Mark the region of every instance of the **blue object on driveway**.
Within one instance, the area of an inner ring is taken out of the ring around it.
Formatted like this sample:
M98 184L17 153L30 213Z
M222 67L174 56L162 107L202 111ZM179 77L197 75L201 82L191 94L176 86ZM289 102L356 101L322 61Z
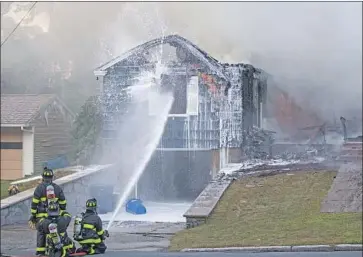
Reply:
M141 200L139 199L130 199L126 204L126 212L137 215L144 214L146 214L146 209Z

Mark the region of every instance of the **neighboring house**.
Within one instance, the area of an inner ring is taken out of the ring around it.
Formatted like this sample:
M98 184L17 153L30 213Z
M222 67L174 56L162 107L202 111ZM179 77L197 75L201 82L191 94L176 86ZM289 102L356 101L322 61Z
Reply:
M194 189L194 195L198 194L213 173L214 174L227 162L234 158L242 155L246 135L254 127L262 127L262 122L264 115L267 85L267 74L251 65L242 63L234 64L221 63L186 39L177 35L172 35L150 41L136 47L96 69L94 73L100 84L100 92L104 99L105 120L103 126L104 147L112 146L116 139L120 125L116 121L114 114L116 109L120 110L119 106L113 107L112 103L117 102L117 93L121 90L134 84L135 78L145 71L153 71L157 67L158 55L163 54L162 59L167 68L167 72L161 76L161 88L174 92L174 100L164 132L162 139L157 149L157 153L149 164L157 166L150 168L157 172L164 169L163 175L154 174L149 181L162 176L164 180L173 179L167 176L169 170L179 174L168 184L178 184L178 187L187 184L184 180L189 179L190 184L198 184ZM171 186L164 195L174 195L184 190L180 189L173 190ZM149 113L152 117L152 103L150 98L149 105ZM113 154L120 154L114 148ZM112 156L113 160L120 158Z
M70 130L74 115L56 95L50 94L41 94L37 95L25 94L1 94L1 180L13 180L21 178L27 175L31 175L35 173L40 173L45 162L67 154L70 149Z

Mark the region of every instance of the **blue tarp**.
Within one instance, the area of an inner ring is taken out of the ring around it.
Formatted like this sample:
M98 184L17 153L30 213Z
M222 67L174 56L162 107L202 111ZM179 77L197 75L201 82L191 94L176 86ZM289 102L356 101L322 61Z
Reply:
M146 214L146 209L141 200L139 199L130 199L126 204L126 212L137 215L144 214Z

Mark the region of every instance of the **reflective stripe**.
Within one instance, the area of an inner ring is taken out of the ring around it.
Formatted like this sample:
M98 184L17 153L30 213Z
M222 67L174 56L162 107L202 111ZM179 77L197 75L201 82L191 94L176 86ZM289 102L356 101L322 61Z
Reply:
M48 200L47 197L41 197L40 200L44 202L46 202ZM58 201L59 198L55 197L56 198L50 198L50 200Z
M91 224L83 224L83 227L89 229L93 229L94 231L95 227L95 226Z
M32 202L37 204L41 201L40 200L33 197L32 200Z
M60 210L60 216L67 216L72 217L66 210Z
M73 246L73 242L72 242L68 245L64 246L64 249L71 249Z
M101 239L99 238L97 239L86 239L78 242L81 244L92 244L90 243L96 244L101 243Z
M102 235L104 232L104 230L101 230L97 232L98 235Z
M34 209L31 209L31 213L34 214L38 211Z
M91 245L91 246L89 250L89 254L91 255L95 253L94 245Z
M67 201L65 200L61 200L63 201L59 201L59 204L66 204Z
M46 248L44 247L38 247L37 246L36 251L43 252L41 251L45 252L46 250Z
M46 213L37 213L36 216L38 218L42 217L46 217L49 215Z

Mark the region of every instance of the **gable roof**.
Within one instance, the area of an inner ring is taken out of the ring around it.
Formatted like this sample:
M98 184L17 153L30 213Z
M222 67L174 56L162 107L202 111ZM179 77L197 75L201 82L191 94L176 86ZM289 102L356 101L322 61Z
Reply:
M152 40L140 45L133 48L122 55L115 58L99 67L94 70L94 73L96 76L100 74L105 73L107 69L120 62L128 58L132 55L136 55L141 53L149 49L157 46L161 44L170 43L176 44L186 49L202 62L207 65L210 70L220 77L226 79L225 75L223 71L223 65L217 60L202 50L197 46L188 40L178 35L170 35L165 37L159 38Z
M73 112L67 108L63 102L54 94L1 94L1 126L5 125L18 126L26 126L39 114L42 109L47 106L56 101L62 105L67 111L70 115L74 116Z

